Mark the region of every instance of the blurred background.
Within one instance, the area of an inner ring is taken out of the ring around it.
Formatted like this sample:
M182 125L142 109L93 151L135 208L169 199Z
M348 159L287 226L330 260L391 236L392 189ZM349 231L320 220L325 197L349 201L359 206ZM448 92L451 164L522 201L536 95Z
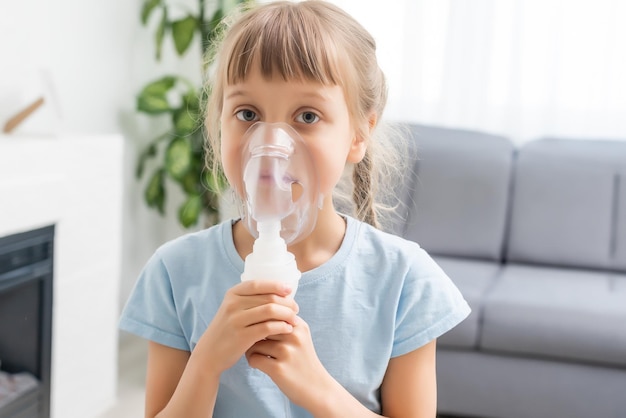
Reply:
M10 133L0 135L1 189L16 178L7 170L17 141L34 141L28 152L28 165L51 167L72 163L67 153L85 147L92 152L74 155L83 161L61 194L39 205L57 207L56 199L94 203L75 215L85 217L73 235L82 247L90 243L80 235L107 221L107 249L90 256L107 268L104 288L111 297L86 306L108 312L101 323L107 326L107 358L88 358L85 362L101 362L110 371L104 378L91 375L102 390L97 398L84 398L80 408L71 402L76 392L59 388L66 365L53 361L52 411L54 417L97 417L116 405L118 386L141 396L141 388L129 388L117 380L118 348L131 340L130 336L116 334L115 321L144 263L160 244L188 231L181 226L176 212L186 196L173 186L163 204L164 216L147 206L143 193L151 176L136 177L137 160L146 146L169 126L168 114L155 117L137 111L137 96L149 82L169 74L179 74L198 84L203 72L199 37L194 37L185 55L176 54L171 35L164 37L161 60L155 60L155 29L159 23L159 13L152 13L142 26L141 15L144 0L24 0L0 2L0 124L43 96L46 101ZM477 130L505 136L520 144L544 136L625 140L626 132L626 2L618 0L390 0L384 1L332 0L359 20L376 38L380 63L389 79L389 103L384 117L389 120ZM0 194L0 225L5 224L6 233L22 232L29 220L14 221L15 209L6 194ZM182 19L199 8L196 0L171 0L168 10L170 20ZM89 181L90 170L101 170L112 175L113 186ZM85 191L104 186L113 198L101 203ZM91 339L73 341L86 352L99 340L96 332ZM53 149L55 142L63 142L67 137L71 142L58 157ZM68 378L77 387L82 386L80 370ZM81 297L80 286L76 286L68 298ZM154 161L147 161L146 171L154 167ZM36 218L33 227L47 223ZM203 227L201 221L190 229Z

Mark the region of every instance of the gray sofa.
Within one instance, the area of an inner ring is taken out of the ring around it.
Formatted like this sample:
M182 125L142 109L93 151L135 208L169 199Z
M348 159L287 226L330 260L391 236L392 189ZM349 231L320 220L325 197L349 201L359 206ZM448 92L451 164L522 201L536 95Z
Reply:
M417 242L431 254L458 286L474 310L465 322L440 338L438 345L438 388L440 413L448 415L507 418L626 418L626 141L608 141L541 139L516 147L506 138L474 132L413 125L411 129L414 168L406 183L406 221L397 232Z

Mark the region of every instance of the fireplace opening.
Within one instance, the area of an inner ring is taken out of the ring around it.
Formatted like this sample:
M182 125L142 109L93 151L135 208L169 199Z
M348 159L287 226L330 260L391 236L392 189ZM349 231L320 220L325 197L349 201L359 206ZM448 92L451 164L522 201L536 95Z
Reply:
M0 418L50 418L50 409L52 314L53 263L54 225L0 238Z

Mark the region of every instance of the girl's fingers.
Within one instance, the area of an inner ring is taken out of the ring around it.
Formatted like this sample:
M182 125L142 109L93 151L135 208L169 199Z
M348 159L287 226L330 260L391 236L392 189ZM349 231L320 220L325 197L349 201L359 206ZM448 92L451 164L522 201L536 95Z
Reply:
M247 280L249 281L244 281L238 284L231 289L235 295L248 296L270 294L275 294L279 296L287 296L292 292L292 288L288 285L286 283L274 280Z
M265 338L265 340L268 340L277 342L285 340L285 335L283 334L273 334L275 335L270 335Z
M295 325L297 316L293 309L279 304L270 303L261 305L248 309L244 312L242 317L246 324L245 325L250 326L269 321L284 321L292 326Z
M257 369L267 374L276 366L276 362L277 360L273 357L268 355L264 355L257 352L249 351L246 354L246 358L250 367Z
M279 362L285 362L289 356L289 347L271 340L261 340L256 343L246 351L245 355L249 365L253 368L258 369L267 373L271 371L272 368L276 367Z
M249 348L246 352L247 355L257 354L265 356L269 356L274 358L278 358L281 354L281 347L276 341L265 339L257 342Z
M238 309L247 310L261 305L270 304L277 304L285 306L289 308L297 314L300 310L293 298L286 297L290 292L282 283L274 281L256 280L252 281L244 282L235 286L229 291L232 297L237 300Z
M274 304L266 304L248 310L244 312L244 323L246 323L245 330L248 341L254 342L266 339L270 336L274 336L282 334L288 334L292 332L297 316L293 310L285 306Z
M245 330L251 341L262 341L269 336L272 335L288 334L293 332L293 326L287 322L281 321L264 321L266 322L258 323L250 326Z

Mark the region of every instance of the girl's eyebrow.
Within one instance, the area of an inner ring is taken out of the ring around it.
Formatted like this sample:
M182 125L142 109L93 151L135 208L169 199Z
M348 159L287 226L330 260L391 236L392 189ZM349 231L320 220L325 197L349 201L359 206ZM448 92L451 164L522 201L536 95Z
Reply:
M306 92L301 95L302 97L315 99L322 100L322 101L327 100L328 97L325 95L316 91L311 91L313 92Z
M242 90L238 89L226 95L225 99L230 99L236 96L245 96L245 92Z

